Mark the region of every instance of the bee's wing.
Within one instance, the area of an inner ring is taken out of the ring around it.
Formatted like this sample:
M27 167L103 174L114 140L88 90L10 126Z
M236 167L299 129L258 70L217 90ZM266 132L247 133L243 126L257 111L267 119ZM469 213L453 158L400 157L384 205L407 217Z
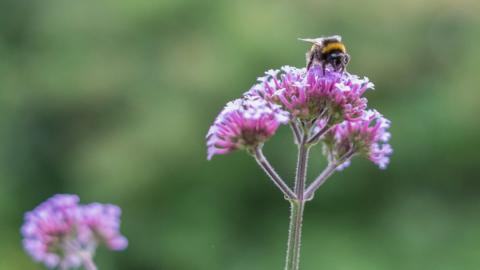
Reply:
M334 35L332 36L324 38L327 39L332 39L336 40L340 42L342 41L342 37L339 35Z
M327 37L311 38L298 38L298 40L308 42L314 44L321 45L323 44L325 40L335 40L339 42L343 41L342 40L342 37L339 35L335 35Z
M303 41L314 44L321 46L322 46L323 42L325 38L321 37L319 38L300 38L297 40Z
M313 39L309 38L298 38L298 40L311 43L314 44L318 44L318 45L322 44L323 40L323 38L317 38Z

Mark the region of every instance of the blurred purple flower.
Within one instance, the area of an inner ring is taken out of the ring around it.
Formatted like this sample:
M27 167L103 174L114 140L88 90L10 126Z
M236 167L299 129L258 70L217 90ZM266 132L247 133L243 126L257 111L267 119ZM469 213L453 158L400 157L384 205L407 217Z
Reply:
M242 149L246 148L250 150L269 139L276 131L280 124L286 124L289 120L289 116L288 112L282 110L279 106L258 97L245 97L228 103L218 116L209 130L206 137L207 140L208 156L209 161L215 154L226 154L238 149Z
M248 96L259 96L267 100L280 104L295 117L305 120L327 119L330 125L347 120L353 121L361 117L367 106L367 100L361 96L368 88L373 88L373 84L366 77L362 79L355 75L352 75L346 72L340 73L327 68L324 75L322 68L317 65L306 71L306 68L299 69L289 66L285 66L278 70L271 70L267 71L265 76L258 79L259 83L253 86L245 95Z
M80 228L84 229L81 238L86 240L87 242L91 239L97 237L108 246L107 247L112 250L122 250L126 248L128 244L128 242L126 238L120 234L119 230L120 224L121 209L117 206L109 204L92 203L81 207L82 211L81 221L80 219L81 224Z
M127 242L125 238L119 234L120 216L120 209L114 205L91 204L86 206L78 205L79 197L75 195L66 195L60 194L54 196L41 204L32 211L25 214L25 221L21 229L23 237L23 245L28 254L36 261L44 263L47 267L52 268L59 267L63 269L77 268L83 264L87 255L90 260L93 255L99 242L105 242L108 247L113 250L120 250L126 248Z
M390 121L374 110L368 110L360 120L356 121L345 121L333 127L327 135L325 139L326 151L330 160L341 164L338 169L342 169L348 166L350 157L354 155L359 154L366 157L376 164L382 169L385 169L389 162L389 157L394 151L388 143L391 135L387 130L390 126Z

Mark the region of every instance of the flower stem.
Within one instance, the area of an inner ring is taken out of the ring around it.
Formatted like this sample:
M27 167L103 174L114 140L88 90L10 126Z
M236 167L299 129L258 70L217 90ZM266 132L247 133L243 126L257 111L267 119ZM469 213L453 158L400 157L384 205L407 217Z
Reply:
M301 235L302 224L305 201L291 200L291 212L289 230L289 236L288 241L286 261L285 270L298 270L299 268L300 257Z
M310 146L308 143L308 131L305 127L303 136L299 146L299 150L295 183L295 187L294 191L296 195L297 200L290 200L291 206L291 211L288 240L286 262L285 270L298 270L300 261L301 234L304 208L305 204L304 195L305 184L307 173L308 158Z
M310 185L305 191L304 196L304 198L308 201L312 199L316 190L334 173L338 166L347 161L356 153L352 150L348 152L338 161L330 162L326 168L320 174Z
M82 259L83 266L85 270L97 270L97 267L93 261L91 254L85 253L81 255Z
M307 145L308 135L305 131L305 133L299 146L296 177L295 182L295 187L294 192L296 193L298 201L303 201L303 198L306 178L307 172L308 158L310 146Z
M308 138L308 143L310 144L314 144L318 143L320 138L332 128L334 126L329 122L331 122L330 119L329 119L323 128L320 130L309 139Z
M330 163L322 172L312 183L306 190L305 192L305 196L306 200L310 200L312 199L315 192L328 178L335 170L338 166L334 163Z
M294 136L294 140L295 144L299 145L302 137L302 136L298 127L297 123L293 120L290 122L290 126L292 130L292 132Z
M274 183L282 192L284 195L286 199L291 200L296 198L296 196L293 192L288 186L281 178L276 172L272 166L268 161L264 155L261 146L257 147L256 147L254 152L254 156L257 162Z

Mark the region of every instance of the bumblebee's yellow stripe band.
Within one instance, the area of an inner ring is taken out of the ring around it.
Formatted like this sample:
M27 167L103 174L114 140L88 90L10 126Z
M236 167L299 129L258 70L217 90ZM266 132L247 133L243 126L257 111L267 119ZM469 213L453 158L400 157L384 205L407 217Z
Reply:
M343 52L347 51L346 50L345 46L342 43L338 42L333 42L335 43L331 43L327 44L322 50L322 53L327 53L334 50L339 50Z

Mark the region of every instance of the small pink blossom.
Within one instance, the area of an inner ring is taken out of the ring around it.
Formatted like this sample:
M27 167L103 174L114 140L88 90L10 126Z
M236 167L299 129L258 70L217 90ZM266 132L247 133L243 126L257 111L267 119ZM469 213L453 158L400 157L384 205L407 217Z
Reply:
M84 233L89 237L86 239L98 237L106 246L112 250L122 250L126 248L128 244L128 242L126 238L120 234L119 229L120 223L121 209L117 206L109 204L92 203L81 207L82 209L81 223L80 227L86 229Z
M390 126L390 121L382 116L380 113L374 110L367 110L361 119L354 121L345 121L333 127L327 135L325 141L328 154L331 160L343 163L339 168L341 169L349 165L349 157L356 154L363 155L379 166L381 169L385 169L389 162L389 157L394 151L388 143L391 135L387 130Z
M277 105L258 97L245 97L228 103L218 116L210 128L206 137L208 150L208 160L217 154L226 154L238 149L251 149L264 142L274 135L280 125L288 123L289 119L289 114Z
M111 250L120 250L126 248L128 240L119 233L120 221L120 210L117 206L94 203L89 205L79 205L79 196L58 194L42 203L32 211L25 214L25 221L21 229L24 247L28 254L36 261L44 263L49 268L59 267L63 269L77 268L81 266L85 255L92 257L98 244L104 242Z

